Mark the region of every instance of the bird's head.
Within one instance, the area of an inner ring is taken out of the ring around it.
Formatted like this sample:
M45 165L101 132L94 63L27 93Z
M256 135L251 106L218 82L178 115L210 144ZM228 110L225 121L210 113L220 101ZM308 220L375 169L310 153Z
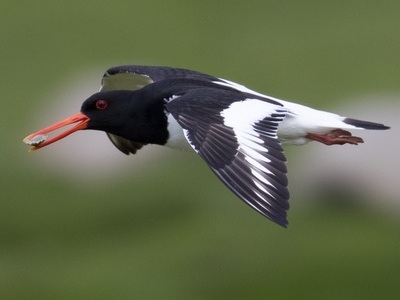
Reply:
M99 92L91 96L83 102L80 112L29 135L24 140L25 143L32 146L31 151L39 149L51 144L79 130L91 129L98 130L113 134L133 141L147 143L161 143L169 134L165 132L167 119L164 111L164 107L162 99L154 100L143 95L139 91L119 90ZM76 125L47 140L47 135L56 130L72 124Z

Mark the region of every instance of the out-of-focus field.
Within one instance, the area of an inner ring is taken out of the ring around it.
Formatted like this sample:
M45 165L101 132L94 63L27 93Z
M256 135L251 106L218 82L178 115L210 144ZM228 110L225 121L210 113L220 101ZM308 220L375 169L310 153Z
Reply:
M315 144L287 149L289 176L292 196L288 230L281 228L252 211L223 186L198 157L157 147L141 150L136 156L126 157L113 147L104 134L84 131L35 153L28 153L21 140L24 136L79 110L79 104L99 87L102 72L110 66L121 64L166 65L194 69L235 81L264 93L324 109L346 114L347 99L358 99L354 106L368 111L361 95L399 94L400 40L400 1L244 1L240 2L192 1L6 1L0 4L1 145L0 256L0 299L377 299L397 299L400 292L400 226L397 201L383 191L375 200L383 205L390 198L394 209L378 210L365 195L334 179L326 191L322 185L315 186L318 193L304 193L299 182L319 164L317 159L305 165L300 159L308 152L325 146ZM360 175L377 174L367 187L372 190L385 180L383 173L395 174L399 156L380 155L384 149L391 148L400 136L395 135L396 123L392 131L371 133L365 143L357 147L345 146L339 150L349 156L374 148L373 153L363 161L343 166L354 170L373 161L378 167ZM398 100L394 96L391 101L376 105L378 111L371 121L388 122L383 112L398 114ZM306 179L312 191L319 178L311 177ZM329 148L330 158L335 160L334 148Z

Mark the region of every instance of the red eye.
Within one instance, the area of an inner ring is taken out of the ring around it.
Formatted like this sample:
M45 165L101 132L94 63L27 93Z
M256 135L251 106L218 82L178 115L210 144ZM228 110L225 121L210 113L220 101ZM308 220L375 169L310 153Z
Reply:
M106 108L108 104L107 101L103 100L97 100L96 103L96 107L97 109L101 109L102 110Z

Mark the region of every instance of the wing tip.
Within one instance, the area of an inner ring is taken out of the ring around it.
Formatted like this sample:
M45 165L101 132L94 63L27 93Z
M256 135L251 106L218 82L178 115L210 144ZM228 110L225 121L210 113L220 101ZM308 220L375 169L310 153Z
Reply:
M275 222L276 223L280 226L286 229L287 229L289 224L287 220L284 220L286 221L282 223L280 222L281 223Z
M288 228L289 223L286 217L276 216L269 216L263 215L265 216L270 220L280 226L284 228Z

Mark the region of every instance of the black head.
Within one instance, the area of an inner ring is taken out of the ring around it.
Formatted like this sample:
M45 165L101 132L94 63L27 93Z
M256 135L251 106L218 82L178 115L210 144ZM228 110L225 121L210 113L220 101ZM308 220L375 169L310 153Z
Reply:
M94 94L84 101L81 108L81 113L85 115L90 119L87 124L87 129L104 131L137 142L147 143L164 144L168 138L167 125L167 117L165 113L163 99L150 97L149 95L140 91L117 90L107 91Z

